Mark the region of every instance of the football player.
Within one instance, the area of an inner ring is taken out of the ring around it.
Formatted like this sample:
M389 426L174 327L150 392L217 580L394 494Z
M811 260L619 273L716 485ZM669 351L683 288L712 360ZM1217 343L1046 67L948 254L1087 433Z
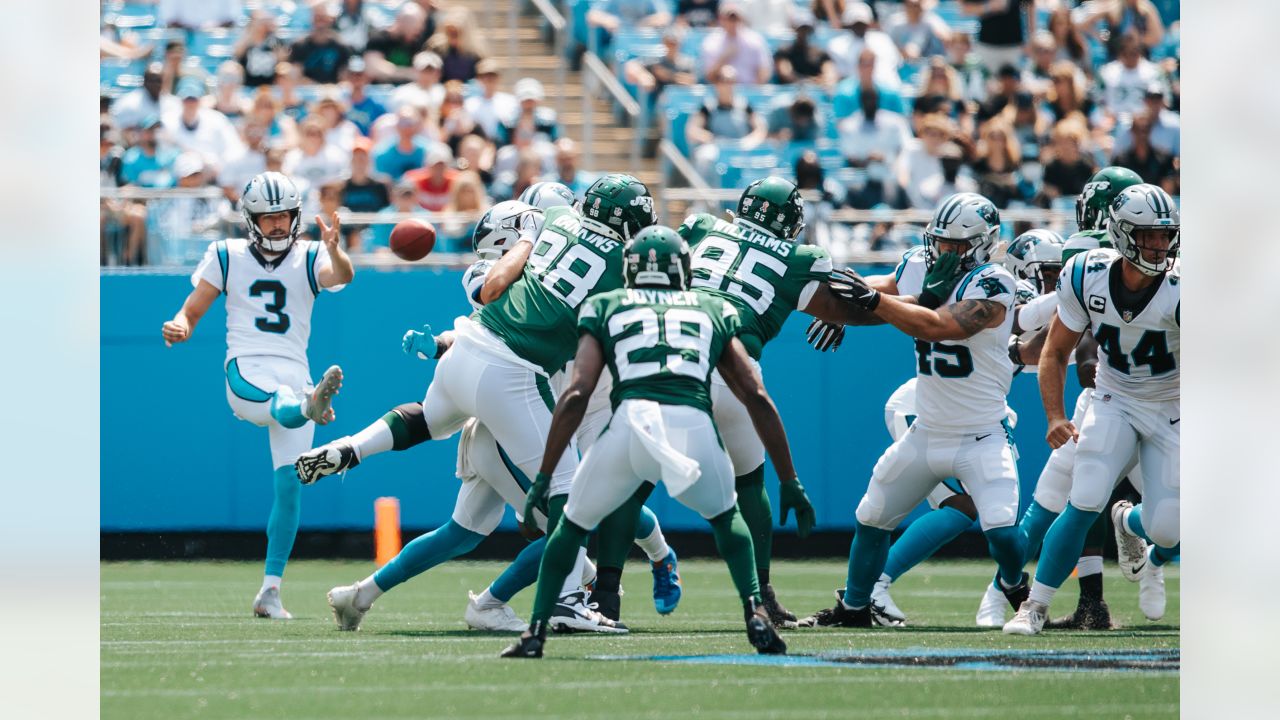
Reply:
M176 315L161 328L167 346L186 341L219 294L226 296L227 351L225 369L228 402L237 417L268 429L272 463L274 498L267 524L267 548L263 583L253 602L253 613L260 618L291 619L281 602L280 585L300 520L301 489L293 472L293 461L313 444L314 425L333 421L332 400L342 386L341 368L332 365L313 388L307 354L312 307L321 290L338 291L353 279L355 269L340 245L340 223L335 212L329 224L317 216L322 241L299 241L302 197L291 179L277 172L265 172L252 178L242 193L241 210L249 238L232 238L211 243L192 276L193 289Z
M742 602L749 642L762 654L782 654L786 649L763 605L750 535L737 512L732 464L720 441L712 414L711 370L715 367L749 413L791 495L807 501L794 470L782 423L739 336L743 331L735 306L712 294L689 292L691 269L689 246L675 231L660 226L643 229L624 246L625 288L591 296L582 306L578 323L581 334L570 384L558 401L541 468L526 509L526 521L545 501L551 475L571 441L606 363L614 380L612 419L580 464L561 520L547 543L530 628L501 655L510 658L542 657L555 594L591 528L635 497L643 500L660 480L671 496L708 520Z
M1089 528L1106 507L1117 482L1141 460L1143 505L1120 501L1111 506L1122 573L1134 581L1150 567L1158 567L1177 556L1180 537L1179 513L1180 379L1180 270L1177 259L1180 242L1180 217L1172 198L1156 185L1139 184L1124 189L1110 206L1107 234L1116 251L1101 249L1077 254L1064 266L1058 308L1040 359L1040 387L1049 427L1046 438L1053 449L1077 442L1068 504L1048 528L1031 594L1004 628L1006 634L1035 635L1044 628L1050 602L1078 559ZM1093 400L1078 427L1064 415L1063 390L1066 360L1086 329L1096 338L1100 357Z

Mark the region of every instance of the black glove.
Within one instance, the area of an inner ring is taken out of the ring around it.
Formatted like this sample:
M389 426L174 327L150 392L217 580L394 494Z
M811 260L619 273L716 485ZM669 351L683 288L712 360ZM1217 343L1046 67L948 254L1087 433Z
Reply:
M948 252L943 254L936 260L924 279L921 292L917 299L919 305L932 309L938 309L949 297L960 277L956 271L959 266L960 258L956 253Z
M826 322L815 317L806 332L807 342L820 352L835 351L841 345L845 332L845 326Z
M1008 354L1011 361L1016 365L1025 365L1021 358L1021 341L1019 337L1015 336L1011 336L1008 346Z
M828 288L840 299L868 311L873 311L878 305L880 301L880 293L868 285L863 277L848 268L834 271L828 279Z

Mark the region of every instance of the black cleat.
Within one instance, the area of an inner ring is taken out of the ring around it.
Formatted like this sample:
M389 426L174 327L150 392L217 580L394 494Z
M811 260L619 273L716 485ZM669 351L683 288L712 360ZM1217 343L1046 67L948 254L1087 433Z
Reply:
M1114 628L1110 615L1109 608L1104 599L1085 601L1081 600L1073 614L1045 623L1045 629L1098 630L1109 630Z
M904 619L897 618L889 614L881 603L871 600L869 606L871 617L874 624L883 627L906 627L906 623ZM835 596L838 604L842 603L847 588L840 588L835 591Z
M744 602L744 607L747 635L749 641L759 654L776 655L786 654L787 646L776 630L769 618L767 610L763 604L759 604L752 598Z
M1024 572L1020 582L1016 585L1010 588L1006 588L1001 580L997 576L996 585L1003 593L1016 613L1023 603L1028 600L1030 589L1029 585L1030 577L1028 573Z
M536 621L530 624L527 634L522 634L516 642L507 648L499 655L503 658L516 658L521 659L542 658L547 635L547 628L544 621Z
M834 607L821 610L813 615L799 620L796 626L811 628L828 627L869 628L873 627L872 609L870 605L859 609L848 609L841 598L842 593L837 590L837 601Z
M776 627L793 628L797 626L797 616L788 610L777 600L775 592L770 584L765 584L760 587L764 607L772 624Z
M598 588L590 594L590 599L595 606L595 611L606 618L617 623L620 619L620 593L616 592L601 591Z
M311 450L299 456L294 464L295 472L303 485L311 485L322 477L337 473L343 473L359 464L359 460L350 444L341 439Z

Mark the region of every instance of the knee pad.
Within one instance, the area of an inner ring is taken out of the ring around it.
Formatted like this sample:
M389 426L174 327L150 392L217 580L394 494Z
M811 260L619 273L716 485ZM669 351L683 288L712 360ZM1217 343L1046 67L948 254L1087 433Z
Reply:
M421 403L405 403L394 408L383 417L392 430L394 450L403 450L431 439L430 431L425 420L424 412Z
M1107 464L1096 460L1078 455L1069 494L1070 504L1078 509L1090 512L1101 512L1106 506L1116 479L1105 477L1109 471Z
M1180 502L1175 500L1166 500L1155 507L1151 507L1144 504L1142 516L1142 523L1148 537L1155 545L1165 548L1174 548L1180 543Z

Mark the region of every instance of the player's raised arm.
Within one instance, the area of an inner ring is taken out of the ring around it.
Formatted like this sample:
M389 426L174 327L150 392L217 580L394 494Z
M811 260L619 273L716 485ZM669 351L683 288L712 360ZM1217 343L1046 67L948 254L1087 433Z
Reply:
M175 343L185 342L190 336L196 325L208 310L220 293L218 288L206 281L201 280L185 300L181 308L172 320L165 322L162 327L162 335L168 348Z
M501 297L508 287L520 277L530 256L539 232L541 213L530 208L529 212L522 213L519 218L519 236L514 247L503 255L488 272L479 294L479 303L486 305Z
M1005 304L992 300L974 299L962 300L939 310L934 310L894 296L886 295L871 287L864 278L851 273L844 296L852 303L870 311L909 335L927 341L962 340L970 337L985 329L998 326L1004 320L1007 309Z
M1052 448L1056 449L1070 440L1078 440L1078 431L1066 416L1063 397L1066 367L1070 355L1080 338L1081 332L1072 330L1064 324L1056 312L1050 326L1048 337L1040 354L1038 373L1040 393L1048 424L1046 439Z
M337 213L333 212L330 217L332 224L327 224L321 216L317 215L315 219L321 231L321 239L324 244L329 256L329 263L317 268L316 277L321 287L329 288L350 283L354 277L354 267L350 259L341 246L341 230L340 221Z

